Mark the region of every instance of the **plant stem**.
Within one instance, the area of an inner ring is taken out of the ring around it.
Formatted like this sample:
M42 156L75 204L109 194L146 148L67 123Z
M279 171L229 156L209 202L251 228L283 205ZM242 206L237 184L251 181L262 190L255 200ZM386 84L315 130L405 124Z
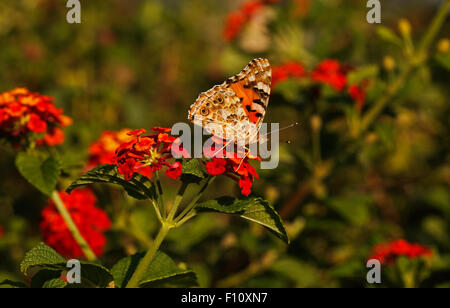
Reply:
M96 256L82 235L74 222L71 217L65 205L61 199L57 191L53 191L51 197L57 209L66 223L69 230L80 247L86 257L88 261L96 261Z
M418 53L424 53L429 47L437 35L442 26L449 11L450 7L450 0L444 0L446 1L442 4L428 29L426 33L420 42L418 48Z
M203 193L210 184L214 181L215 177L216 176L212 176L207 179L207 180L203 185L202 187L196 195L181 213L175 219L175 221L176 223L181 221L184 217L187 214L196 206L197 202L201 197Z
M141 260L138 266L126 286L126 288L135 288L139 287L139 283L149 266L161 244L172 226L165 223L163 223L153 243L145 255Z
M360 128L358 132L360 136L370 125L403 86L409 76L414 70L417 67L425 61L427 56L427 51L433 41L437 35L443 24L450 8L450 0L446 0L441 6L422 39L416 52L408 61L403 71L391 85L387 90L384 96L380 97L369 111L365 115L362 120Z
M187 183L183 182L175 198L174 203L167 217L168 221L172 221L181 202L183 198L185 192L188 185Z
M158 171L155 171L154 175L155 175L156 184L157 200L159 207L159 211L162 217L165 218L166 216L166 211L162 197L163 197L163 193L162 186L160 180Z

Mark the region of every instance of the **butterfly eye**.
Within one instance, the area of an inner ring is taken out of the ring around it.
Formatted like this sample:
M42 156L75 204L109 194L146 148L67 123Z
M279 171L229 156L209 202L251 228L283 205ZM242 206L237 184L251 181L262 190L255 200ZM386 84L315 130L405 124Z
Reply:
M207 108L202 108L200 111L200 113L204 116L208 115L209 112Z

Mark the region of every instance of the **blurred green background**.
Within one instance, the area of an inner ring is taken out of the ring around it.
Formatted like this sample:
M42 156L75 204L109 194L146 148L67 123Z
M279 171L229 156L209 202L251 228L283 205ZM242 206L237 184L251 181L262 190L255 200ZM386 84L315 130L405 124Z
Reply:
M184 262L198 273L202 286L319 287L365 287L365 262L374 244L396 238L403 238L432 247L434 256L422 286L450 286L450 236L449 94L450 60L437 50L437 40L429 48L429 61L411 74L399 92L365 132L355 137L350 127L355 115L352 100L334 95L326 95L320 99L311 99L311 85L289 80L276 88L271 98L265 122L279 122L284 125L300 121L300 126L281 135L281 140L291 140L292 144L281 144L280 165L276 170L261 170L253 191L271 201L283 217L293 238L291 245L286 246L259 227L234 218L213 215L201 216L172 233L161 249L179 262ZM404 46L372 24L367 23L365 1L331 0L327 1L287 0L269 5L264 15L246 28L234 42L226 42L222 37L227 14L239 8L242 1L176 0L81 1L81 24L67 24L65 0L1 0L0 8L0 93L21 86L53 97L75 123L66 129L67 140L62 147L66 166L72 166L60 184L61 190L80 173L90 144L98 139L102 131L158 126L170 127L177 122L187 122L188 108L200 93L238 72L254 57L267 57L274 66L294 59L310 70L323 59L332 58L352 67L372 69L364 113L389 87L407 63ZM0 241L0 278L24 279L17 269L25 252L40 240L38 228L40 212L48 201L18 174L14 166L14 153L2 145L0 159L0 223L6 231ZM145 247L157 226L149 205L137 203L132 211L133 233L116 227L108 233L108 245L102 261L110 265L123 255ZM424 33L442 1L397 1L382 1L382 25L398 35L397 24L400 18L407 18L411 24L413 41L417 41ZM115 210L123 201L120 192L95 186L100 203L114 221ZM226 179L219 179L206 197L240 193L235 183ZM448 18L438 37L449 37L450 24ZM311 118L320 119L319 133L310 127ZM319 156L313 151L315 133L319 134ZM396 68L386 67L386 57L392 57ZM167 180L165 184L175 190L175 182Z

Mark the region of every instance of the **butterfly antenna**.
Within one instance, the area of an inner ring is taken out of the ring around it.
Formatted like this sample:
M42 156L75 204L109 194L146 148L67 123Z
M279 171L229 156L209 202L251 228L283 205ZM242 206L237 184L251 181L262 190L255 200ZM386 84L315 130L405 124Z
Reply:
M267 136L275 132L277 132L292 128L298 126L299 124L300 123L297 122L293 123L285 127L280 128L270 132L264 134L263 136Z
M247 152L243 158L241 160L239 164L237 169L233 171L238 172L242 165L245 159L249 156L249 152Z

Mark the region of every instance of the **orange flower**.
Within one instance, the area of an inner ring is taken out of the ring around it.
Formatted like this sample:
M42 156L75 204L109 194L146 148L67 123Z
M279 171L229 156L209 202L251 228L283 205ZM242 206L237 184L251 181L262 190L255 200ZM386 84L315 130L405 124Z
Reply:
M0 137L5 139L14 146L19 145L26 145L27 143L35 141L37 145L44 145L53 146L61 144L64 140L64 134L61 128L69 125L73 122L69 117L63 114L63 110L54 106L53 102L53 98L37 93L33 93L24 88L18 88L11 91L0 94Z
M105 164L112 164L115 152L119 145L125 142L130 142L133 138L127 134L132 130L125 128L121 130L116 132L112 131L104 131L98 140L91 144L89 148L89 154L87 168L91 169L97 166Z

